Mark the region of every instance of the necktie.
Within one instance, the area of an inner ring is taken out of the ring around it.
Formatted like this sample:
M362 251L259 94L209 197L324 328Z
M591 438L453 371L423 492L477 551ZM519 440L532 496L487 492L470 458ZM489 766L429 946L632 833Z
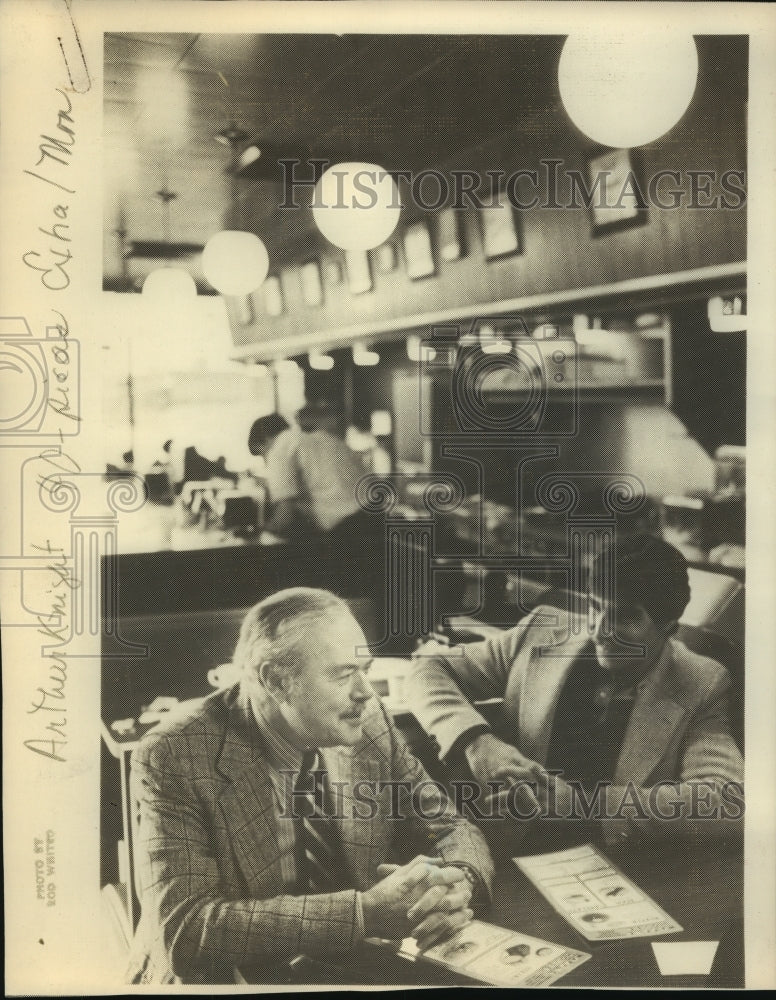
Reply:
M317 752L309 752L304 755L295 786L295 807L299 816L298 837L298 885L301 892L323 893L335 891L345 887L347 877L340 843L334 821L329 816L326 775Z

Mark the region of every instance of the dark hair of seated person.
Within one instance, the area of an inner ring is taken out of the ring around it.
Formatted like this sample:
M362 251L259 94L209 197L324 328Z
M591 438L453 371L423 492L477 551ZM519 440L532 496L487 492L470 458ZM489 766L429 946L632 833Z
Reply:
M646 534L617 537L614 549L612 593L617 603L641 605L656 623L665 623L678 621L690 600L690 588L686 559L677 549L659 537ZM591 565L590 574L591 592L599 593L604 574L611 572L610 557L600 552Z
M256 419L249 432L248 446L251 453L255 455L259 454L259 449L289 427L287 422L280 414L272 413Z

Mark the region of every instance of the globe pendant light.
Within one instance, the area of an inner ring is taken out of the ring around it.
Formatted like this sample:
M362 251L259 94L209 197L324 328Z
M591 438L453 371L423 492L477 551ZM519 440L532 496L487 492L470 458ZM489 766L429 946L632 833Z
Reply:
M652 142L667 133L683 116L694 94L698 71L698 57L694 39L690 36L673 34L669 31L659 35L608 32L569 36L564 44L558 68L559 89L565 110L576 127L595 142L615 148L631 148Z
M245 296L258 289L267 276L269 269L269 256L265 245L257 235L237 228L223 230L210 238L205 245L202 255L203 273L210 284L222 295ZM247 135L235 125L231 125L216 135L216 140L231 147L232 159L231 169L232 179L232 210L236 213L238 204L236 185L236 153L239 142Z
M318 353L320 352L311 351L308 356L308 362L311 369L319 371L329 371L333 369L335 364L334 359L331 355Z
M164 266L149 273L143 283L142 294L155 300L179 299L196 296L197 292L196 285L192 276L186 269ZM163 203L163 241L166 246L170 247L170 203L177 198L177 194L169 190L165 182L161 190L155 192L155 197Z
M208 281L216 290L225 295L248 295L260 286L266 278L269 268L269 257L266 247L259 237L246 231L224 230L211 237L205 245L202 256L203 271Z
M397 185L391 176L382 168L374 164L350 162L336 165L327 169L316 184L312 206L313 216L319 231L334 245L347 250L367 250L379 246L389 238L398 224L401 207Z
M149 274L144 281L142 289L142 295L159 301L196 296L197 290L194 280L188 271L180 268L163 267L156 269Z

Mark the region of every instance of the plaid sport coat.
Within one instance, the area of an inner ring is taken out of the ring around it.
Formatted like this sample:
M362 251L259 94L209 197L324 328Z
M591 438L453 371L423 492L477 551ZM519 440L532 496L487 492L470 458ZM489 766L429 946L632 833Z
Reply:
M231 983L234 967L282 960L299 953L324 955L347 952L361 940L356 894L375 884L378 864L402 862L422 853L469 865L489 888L492 865L483 835L461 816L408 750L378 698L369 703L361 740L353 747L324 748L322 755L332 786L342 789L341 819L336 819L351 878L351 888L331 894L296 896L283 889L277 834L276 800L259 729L239 685L207 697L187 713L170 719L146 737L132 756L132 789L139 810L135 844L137 889L142 909L127 977L133 983ZM363 801L365 786L374 804ZM422 806L413 810L412 794Z

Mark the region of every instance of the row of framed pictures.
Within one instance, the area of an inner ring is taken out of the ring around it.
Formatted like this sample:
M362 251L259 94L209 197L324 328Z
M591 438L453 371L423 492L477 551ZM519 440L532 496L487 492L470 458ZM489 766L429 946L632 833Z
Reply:
M297 268L303 304L312 308L323 305L326 287L346 285L351 295L368 293L374 288L374 274L388 274L399 269L399 243L402 250L406 275L415 282L437 274L437 261L453 262L463 257L466 251L459 211L449 208L436 213L434 231L426 218L407 225L402 232L399 241L390 241L371 251L346 250L341 258L329 258L304 262ZM519 254L521 250L520 236L513 208L506 200L503 205L482 208L480 212L484 253L487 260ZM279 275L269 275L262 286L263 310L266 315L276 317L286 312L282 285ZM241 321L247 324L254 320L250 298L241 303Z
M454 262L467 253L460 212L451 207L435 212L433 229L428 217L406 225L399 236L371 251L346 250L343 257L306 261L297 268L304 306L314 308L324 304L324 287L346 285L351 295L369 293L374 288L374 274L387 274L399 269L399 246L402 250L406 274L413 282L436 275L438 261ZM613 150L588 158L587 171L592 191L601 183L599 202L591 206L594 236L625 226L637 225L646 221L646 212L633 192L623 193L635 167L629 150ZM515 210L506 197L502 196L478 210L484 258L488 261L520 254L522 250L520 232ZM282 284L279 276L269 276L262 287L264 311L270 317L283 315L285 308ZM241 319L246 324L253 321L252 303L248 298L243 305Z

